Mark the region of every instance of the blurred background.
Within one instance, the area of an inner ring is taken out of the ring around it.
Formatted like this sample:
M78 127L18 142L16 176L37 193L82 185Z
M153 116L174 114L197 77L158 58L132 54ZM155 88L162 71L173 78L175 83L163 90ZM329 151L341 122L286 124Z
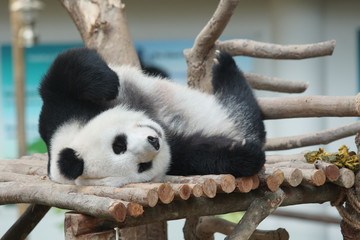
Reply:
M359 92L360 24L360 1L356 0L339 1L331 0L242 0L239 4L221 39L245 38L265 42L281 44L306 44L335 39L337 43L333 56L304 60L271 60L242 57L236 57L239 67L246 72L252 72L283 79L310 82L310 87L303 95L353 96ZM178 1L155 0L151 1L132 0L124 1L130 31L139 55L146 66L156 67L167 73L173 80L186 85L186 65L182 50L192 46L194 39L212 15L218 3L214 0ZM37 130L38 115L42 104L37 91L39 82L56 55L65 49L83 45L80 36L74 24L59 2L54 0L43 0L41 10L34 12L31 20L21 34L24 46L24 72L26 153L46 152L45 146L39 137ZM12 41L9 0L0 0L0 158L15 158L19 155L16 118L15 87L13 78ZM286 228L290 234L290 239L341 239L340 227L335 224L274 216L270 216L258 228L263 229ZM266 120L268 137L276 137L298 135L335 127L355 121L355 118L307 118L309 119ZM63 239L63 210L52 210L31 234L30 239ZM280 208L295 213L299 212L325 216L338 217L337 211L326 204L310 205ZM0 236L16 221L17 214L15 206L0 206ZM182 239L182 220L169 222L169 239ZM325 146L327 151L334 152L343 144L349 145L350 150L356 150L353 138L346 138ZM257 91L256 96L264 97L290 96L286 94ZM304 148L290 151L275 152L285 154L302 152ZM225 237L218 234L217 239ZM29 3L33 0L22 0Z

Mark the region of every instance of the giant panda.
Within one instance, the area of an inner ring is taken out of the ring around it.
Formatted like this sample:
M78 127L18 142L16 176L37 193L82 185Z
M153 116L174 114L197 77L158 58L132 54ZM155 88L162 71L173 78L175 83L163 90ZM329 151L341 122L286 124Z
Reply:
M76 48L61 53L54 61L42 80L39 90L43 103L39 120L39 131L49 150L48 175L53 181L66 184L120 186L133 182L158 181L165 175L231 174L237 177L254 175L261 169L265 161L263 147L265 140L265 131L261 112L256 100L242 73L230 55L226 53L217 53L214 62L212 78L213 94L207 94L191 88L180 85L159 77L146 75L142 71L130 66L108 65L95 50L84 48Z

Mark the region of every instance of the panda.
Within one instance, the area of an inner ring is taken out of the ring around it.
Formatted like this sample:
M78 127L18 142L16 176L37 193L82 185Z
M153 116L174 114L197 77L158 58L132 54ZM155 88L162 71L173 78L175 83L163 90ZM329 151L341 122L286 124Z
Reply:
M214 61L212 82L214 94L207 94L156 76L145 75L140 69L129 66L108 65L95 50L84 48L78 48L64 51L56 58L43 78L39 90L43 103L39 120L39 132L48 147L48 175L53 181L66 184L118 186L135 182L159 181L166 175L180 175L231 174L237 177L254 175L261 169L265 161L265 155L263 149L266 135L261 112L251 89L231 56L225 52L217 53Z

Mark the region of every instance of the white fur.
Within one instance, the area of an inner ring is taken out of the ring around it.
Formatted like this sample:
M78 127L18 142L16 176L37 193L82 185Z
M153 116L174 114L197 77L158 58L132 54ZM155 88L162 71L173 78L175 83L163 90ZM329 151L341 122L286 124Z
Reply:
M185 135L190 135L196 132L202 132L208 135L224 135L240 142L244 137L241 131L237 128L226 109L224 109L214 96L174 83L168 80L149 76L144 74L137 69L130 66L109 66L118 74L120 81L120 89L118 103L123 101L127 97L124 93L121 88L124 82L130 82L142 90L140 94L146 95L151 101L157 111L157 117L168 127L175 132L180 133L185 133ZM175 116L180 116L182 121L173 122Z
M57 156L60 150L66 147L73 148L84 161L84 169L83 174L74 181L76 185L97 185L120 186L132 182L139 182L150 181L156 178L161 178L166 172L169 165L170 157L170 150L165 138L165 134L160 126L146 116L142 112L132 111L122 106L117 106L98 115L81 128L75 127L76 123L70 122L59 129L54 137L52 142L53 146L58 146L51 153L52 157ZM127 137L127 149L125 153L115 154L112 149L112 144L115 137L124 133ZM67 183L70 182L60 175L56 162L51 162L51 179L58 182ZM152 161L152 167L148 170L138 174L138 163L145 162ZM160 149L156 150L147 140L148 136L158 137L160 141ZM72 130L71 142L69 136L65 136L69 130Z

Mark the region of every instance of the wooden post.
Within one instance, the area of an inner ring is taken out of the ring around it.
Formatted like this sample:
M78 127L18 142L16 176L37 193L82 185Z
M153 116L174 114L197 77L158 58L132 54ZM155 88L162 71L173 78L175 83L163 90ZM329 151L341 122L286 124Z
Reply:
M12 50L13 72L14 87L15 97L16 113L17 149L17 153L18 157L24 156L26 153L26 145L25 122L25 78L24 49L21 42L19 38L19 31L22 25L20 18L20 13L17 11L12 11L11 8L16 0L10 0L10 19L12 35ZM19 215L23 214L28 206L29 205L23 204L19 204L18 207Z
M17 11L10 11L10 15L12 34L12 48L13 70L13 76L15 88L16 110L17 139L18 145L18 157L25 155L26 151L25 123L25 89L24 85L25 79L24 72L25 74L24 53L24 49L18 36L20 28L22 24L20 20L20 13ZM10 0L10 8L15 1L16 0Z

